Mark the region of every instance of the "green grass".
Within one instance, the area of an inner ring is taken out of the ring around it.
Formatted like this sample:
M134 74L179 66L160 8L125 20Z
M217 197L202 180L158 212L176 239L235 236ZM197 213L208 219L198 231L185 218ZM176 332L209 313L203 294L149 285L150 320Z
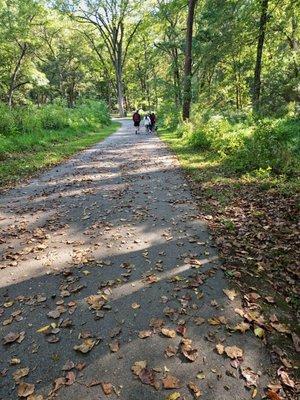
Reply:
M204 149L198 148L183 138L178 136L177 131L171 131L166 129L159 132L160 138L167 143L177 156L183 169L188 173L195 182L201 183L201 188L206 191L209 196L210 191L212 196L218 199L221 204L225 206L229 203L234 194L234 190L243 186L250 185L257 185L260 189L265 190L273 189L288 194L293 194L299 190L299 177L295 176L277 175L268 173L268 170L259 170L252 172L237 172L236 167L233 163L229 162L223 154L213 149ZM216 186L224 186L219 191L214 190Z
M0 138L0 186L3 187L30 176L36 172L45 168L58 164L63 160L82 150L87 148L104 139L117 130L120 125L118 122L112 122L108 127L101 127L100 123L93 128L89 126L85 127L70 127L60 130L44 130L37 132L20 135L20 134Z

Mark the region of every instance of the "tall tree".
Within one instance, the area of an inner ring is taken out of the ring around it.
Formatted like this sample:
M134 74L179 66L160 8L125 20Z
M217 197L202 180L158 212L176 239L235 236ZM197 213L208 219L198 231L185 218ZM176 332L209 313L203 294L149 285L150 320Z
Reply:
M262 64L263 50L265 39L265 35L267 23L268 15L268 6L269 0L260 0L261 8L260 14L259 31L257 45L257 50L255 68L254 75L253 88L252 107L254 112L258 114L260 106L261 84L261 76Z
M188 14L187 18L186 35L185 55L184 74L183 99L183 105L182 114L183 120L187 120L190 116L190 111L192 96L191 92L192 64L192 55L193 33L193 29L195 9L198 0L189 0Z
M86 22L94 26L99 33L104 43L109 55L109 59L112 64L114 69L118 102L119 114L122 118L125 114L124 99L123 72L127 57L129 47L136 33L141 21L131 22L134 20L133 16L134 12L139 5L139 1L127 0L88 0L84 1L68 2L69 10L79 21Z

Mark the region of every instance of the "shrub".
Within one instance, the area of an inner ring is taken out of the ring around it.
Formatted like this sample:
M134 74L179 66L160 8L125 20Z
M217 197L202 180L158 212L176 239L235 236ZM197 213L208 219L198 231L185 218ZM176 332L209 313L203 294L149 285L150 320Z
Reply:
M7 135L12 134L16 132L16 126L14 116L8 106L2 103L0 103L0 134Z
M57 130L62 129L70 125L70 109L63 105L58 103L53 103L55 104L50 104L46 105L38 110L37 117L39 117L41 121L42 129Z
M238 172L243 172L261 170L269 170L278 175L282 174L293 175L299 173L300 159L300 137L299 133L300 127L300 121L295 119L284 119L282 120L265 120L260 122L255 128L253 134L244 141L243 146L240 147L229 161Z

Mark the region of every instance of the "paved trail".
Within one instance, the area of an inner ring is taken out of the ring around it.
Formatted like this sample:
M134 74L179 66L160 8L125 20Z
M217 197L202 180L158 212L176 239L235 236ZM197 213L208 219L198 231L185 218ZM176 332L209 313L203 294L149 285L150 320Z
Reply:
M269 382L266 373L268 358L261 342L250 330L245 333L233 332L228 329L243 321L234 309L241 306L237 297L232 302L222 291L231 285L224 279L211 238L203 222L197 217L198 211L176 160L158 138L146 134L134 135L129 121L124 120L118 132L96 146L79 154L73 159L2 195L0 202L0 249L1 253L0 312L1 339L11 332L22 335L10 335L11 344L1 343L0 370L0 400L17 399L18 379L11 374L22 368L30 368L20 372L22 381L35 385L35 393L50 398L69 400L94 400L107 398L99 382L111 383L115 388L109 399L138 400L162 400L174 392L180 392L185 400L195 398L186 385L192 381L201 388L203 400L250 399L254 389L247 389L239 369L248 367L262 374L259 379L257 399L261 398L262 388ZM219 342L227 346L237 346L244 351L243 361L231 361L229 356L217 354L215 347ZM160 387L163 378L170 373L181 381L180 389L166 390ZM137 378L130 369L135 362L146 360L147 366ZM92 350L85 355L72 348L83 343ZM186 351L179 346L183 335L192 340L191 349L186 341ZM171 337L177 329L174 339L163 335L161 331L163 327L172 329L162 331ZM11 358L20 359L20 364L11 365ZM39 333L38 328L53 324ZM108 384L104 389L111 391Z

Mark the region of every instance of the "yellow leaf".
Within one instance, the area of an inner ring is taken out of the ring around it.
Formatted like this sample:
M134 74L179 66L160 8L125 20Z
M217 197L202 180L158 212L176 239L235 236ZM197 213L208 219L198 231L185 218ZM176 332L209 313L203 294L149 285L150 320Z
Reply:
M263 328L257 326L256 328L255 326L254 333L257 337L262 338L264 337L265 333L264 329L261 329Z
M175 392L171 394L164 400L177 400L181 396L179 392Z
M50 329L51 327L50 323L49 325L46 325L40 328L35 332L39 333L44 333Z

